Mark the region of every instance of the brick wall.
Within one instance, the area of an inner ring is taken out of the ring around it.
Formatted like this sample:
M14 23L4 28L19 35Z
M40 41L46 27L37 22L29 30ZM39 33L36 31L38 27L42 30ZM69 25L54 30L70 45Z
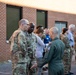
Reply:
M9 44L6 43L6 4L2 3L0 3L0 61L5 61L9 59L10 59L10 48ZM48 11L48 26L49 28L55 25L55 21L67 21L68 23L68 25L72 23L76 25L76 15L72 14L61 13L59 12ZM36 9L34 8L23 7L23 16L22 14L23 18L25 18L29 20L29 21L35 23L36 25Z
M0 61L8 60L10 57L9 45L6 43L6 4L2 3L0 3Z
M23 7L23 18L25 18L29 20L31 22L35 23L36 26L36 9L33 8Z
M48 26L49 28L55 25L55 21L63 21L68 22L68 26L70 24L75 24L76 26L76 15L72 14L62 13L58 12L48 11Z

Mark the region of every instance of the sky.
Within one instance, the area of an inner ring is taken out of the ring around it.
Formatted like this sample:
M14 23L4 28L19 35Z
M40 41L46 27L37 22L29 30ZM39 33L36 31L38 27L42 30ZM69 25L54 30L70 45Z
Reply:
M39 9L48 10L62 12L67 13L76 14L76 0L0 0L0 2L4 2L4 3L16 5L23 6L31 7Z

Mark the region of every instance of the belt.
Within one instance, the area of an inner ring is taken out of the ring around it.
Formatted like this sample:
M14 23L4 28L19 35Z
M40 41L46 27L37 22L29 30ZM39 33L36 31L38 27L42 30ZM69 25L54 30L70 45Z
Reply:
M18 62L18 64L25 64L27 62Z

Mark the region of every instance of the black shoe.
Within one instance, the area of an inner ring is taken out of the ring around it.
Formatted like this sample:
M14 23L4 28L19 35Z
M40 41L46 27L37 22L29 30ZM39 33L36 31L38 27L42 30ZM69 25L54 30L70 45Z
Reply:
M47 67L43 67L43 71L47 71L49 69Z

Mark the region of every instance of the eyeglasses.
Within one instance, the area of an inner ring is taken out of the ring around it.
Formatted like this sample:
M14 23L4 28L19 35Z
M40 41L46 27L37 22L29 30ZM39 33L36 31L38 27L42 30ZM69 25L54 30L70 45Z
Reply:
M30 25L25 23L24 23L23 25Z

